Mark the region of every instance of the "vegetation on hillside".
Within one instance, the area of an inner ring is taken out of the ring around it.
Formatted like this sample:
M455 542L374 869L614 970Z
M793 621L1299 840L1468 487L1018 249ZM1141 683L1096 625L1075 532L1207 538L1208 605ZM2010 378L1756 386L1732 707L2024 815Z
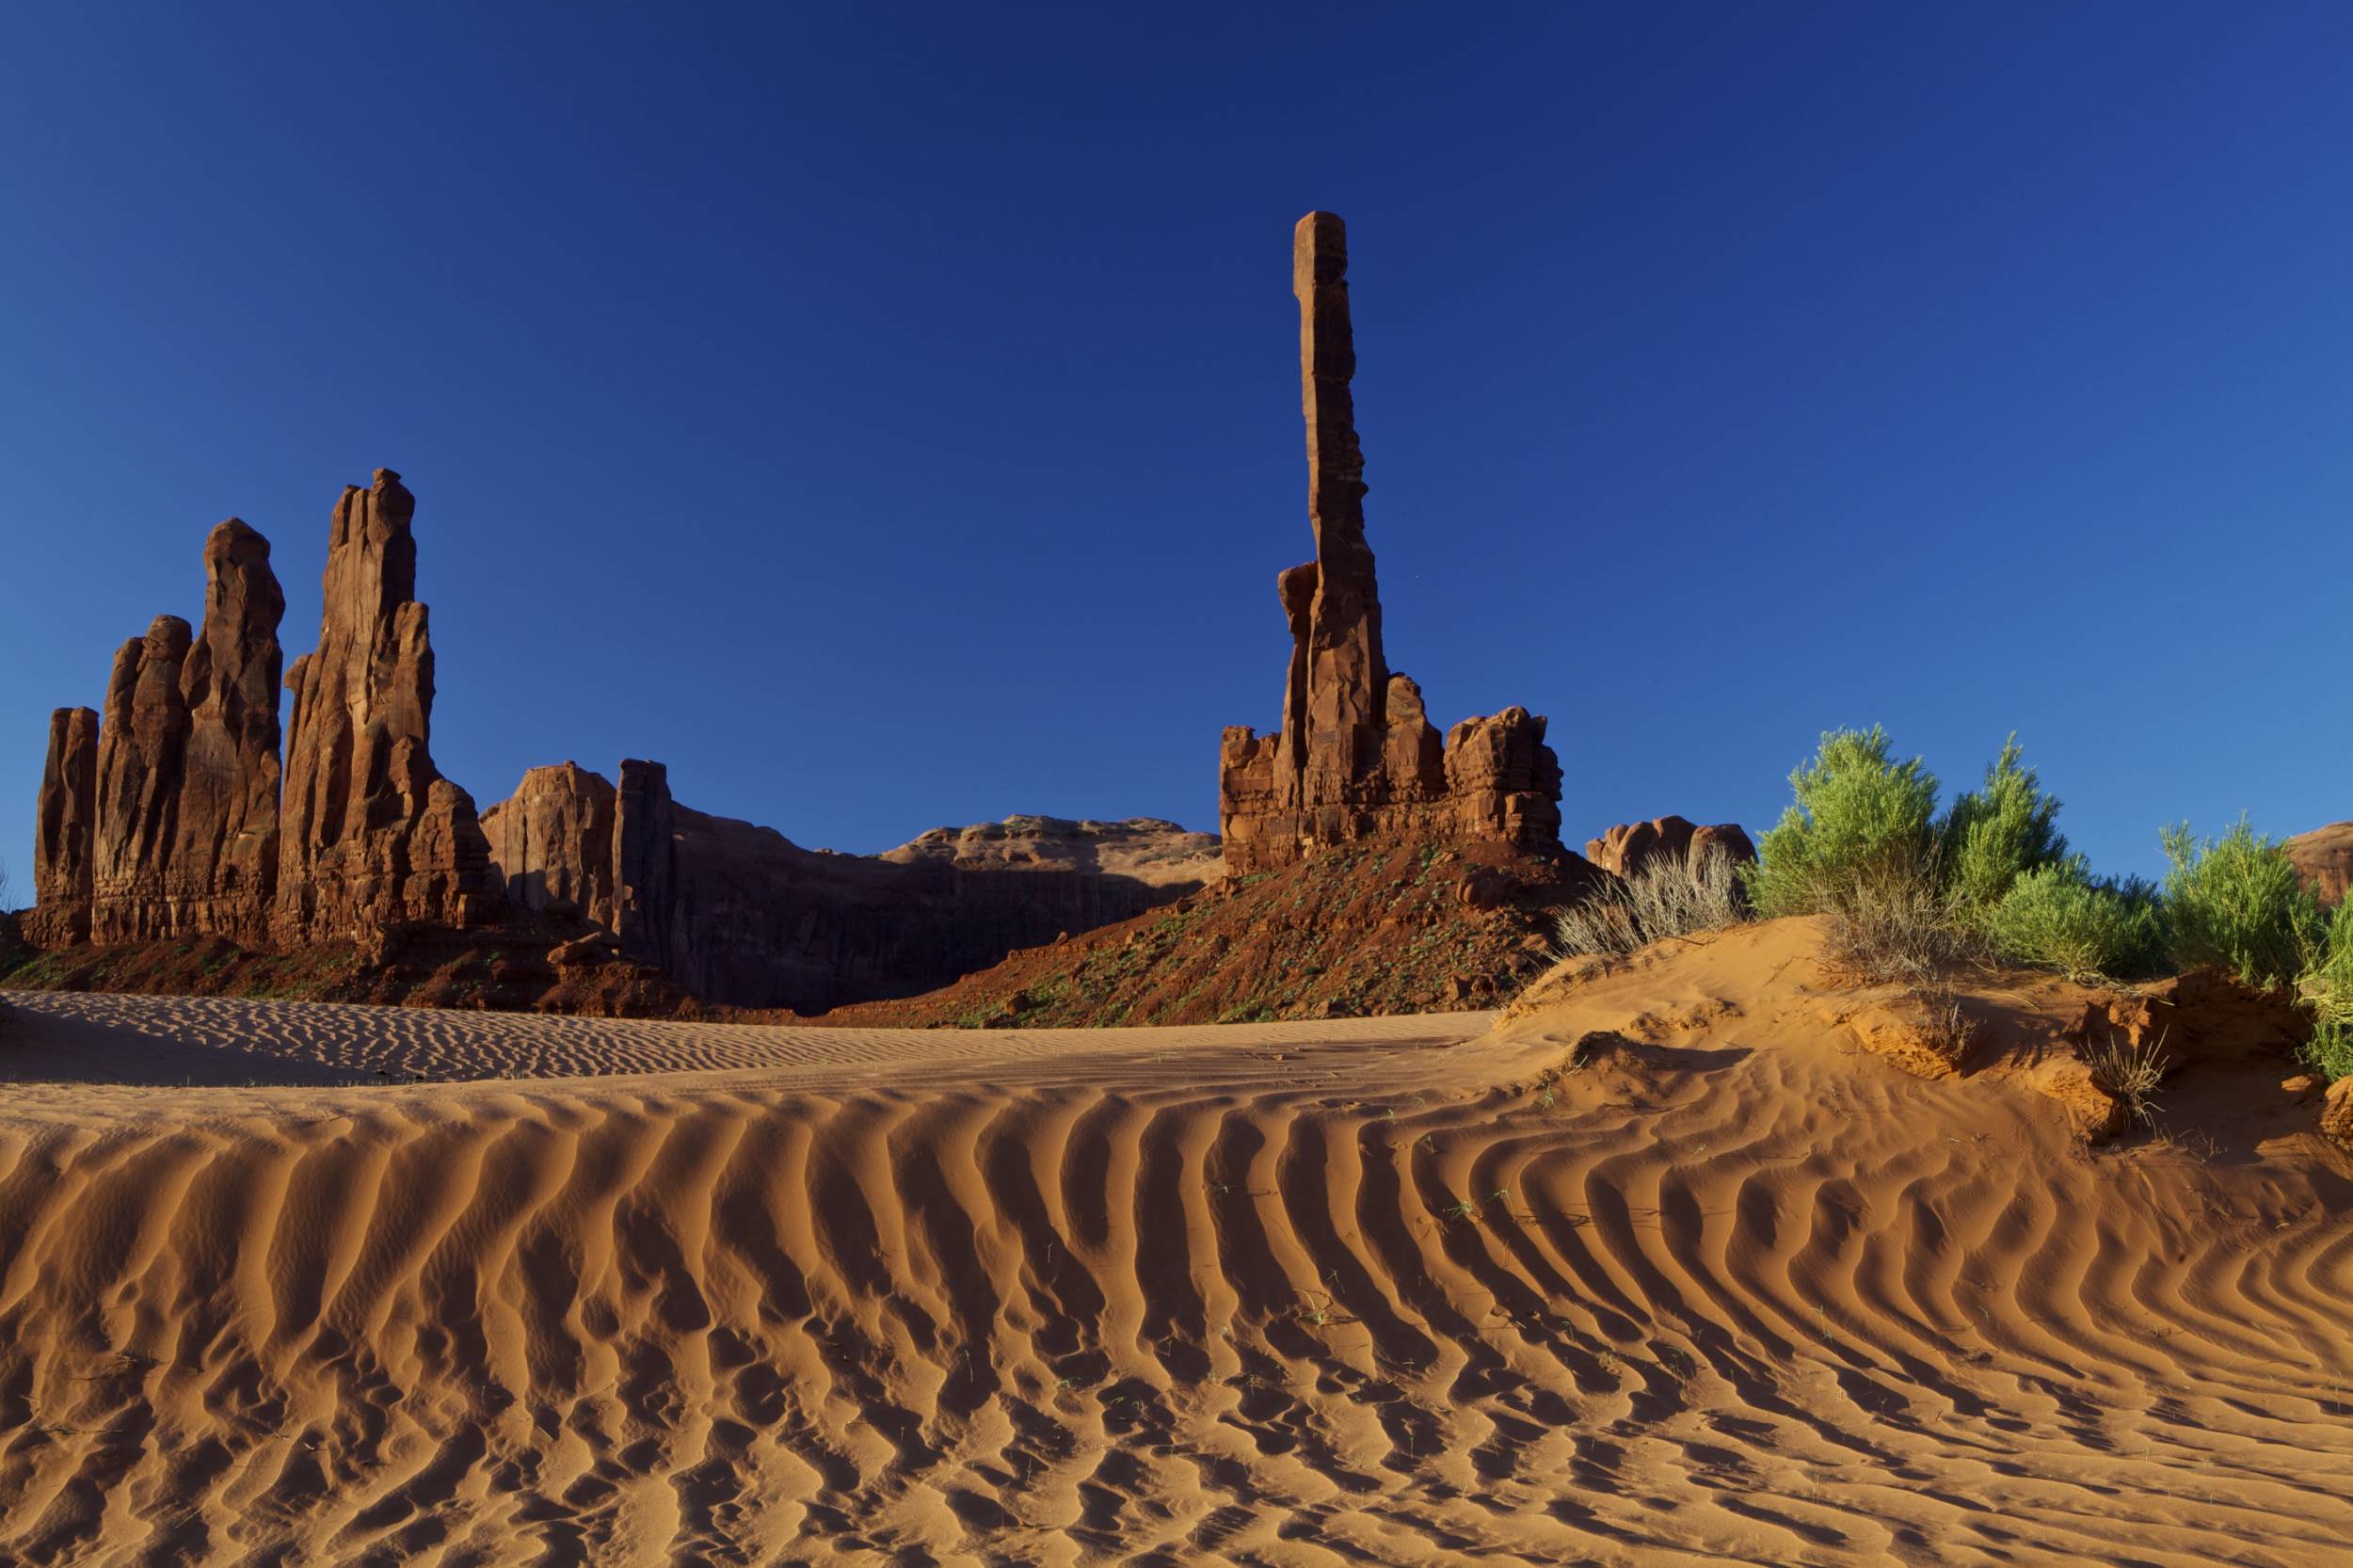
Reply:
M2353 902L2329 916L2304 885L2284 847L2240 822L2217 839L2199 839L2185 824L2166 827L2160 838L2171 867L2162 885L2096 875L2058 830L2059 801L2043 789L2013 735L1987 769L1983 784L1937 811L1938 782L1920 759L1897 760L1883 728L1825 733L1815 756L1791 775L1793 803L1761 840L1759 863L1742 869L1746 889L1759 914L1825 916L1833 952L1865 981L1924 983L1945 964L1976 957L2053 969L2077 979L2125 980L2209 966L2226 969L2251 989L2299 995L2314 1019L2308 1057L2332 1080L2353 1073Z

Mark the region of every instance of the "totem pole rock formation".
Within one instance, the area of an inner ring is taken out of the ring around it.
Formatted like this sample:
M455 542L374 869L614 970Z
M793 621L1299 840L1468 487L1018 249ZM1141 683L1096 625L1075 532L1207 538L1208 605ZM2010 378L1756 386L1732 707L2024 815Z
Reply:
M277 849L279 622L284 606L264 537L237 519L213 529L206 544L207 600L200 632L175 616L156 616L145 636L126 642L116 655L103 721L85 708L56 711L40 800L36 868L37 909L27 927L35 942L53 946L87 940L111 944L206 932L254 942L265 933Z
M425 606L415 600L414 499L392 471L379 468L369 489L347 487L336 509L325 579L319 648L296 660L285 680L296 700L285 761L278 887L270 920L273 938L283 946L330 936L359 936L408 920L464 928L485 920L501 903L472 799L435 769L428 745L434 673Z
M1235 875L1291 864L1321 848L1370 839L1484 840L1540 856L1559 855L1561 767L1545 741L1545 720L1516 707L1456 726L1442 744L1414 681L1386 664L1373 553L1365 536L1363 460L1354 426L1351 384L1355 367L1343 223L1332 214L1310 213L1294 231L1293 284L1301 313L1301 357L1315 560L1281 572L1276 583L1292 638L1281 728L1263 738L1247 726L1226 728L1221 749L1220 808L1226 866Z

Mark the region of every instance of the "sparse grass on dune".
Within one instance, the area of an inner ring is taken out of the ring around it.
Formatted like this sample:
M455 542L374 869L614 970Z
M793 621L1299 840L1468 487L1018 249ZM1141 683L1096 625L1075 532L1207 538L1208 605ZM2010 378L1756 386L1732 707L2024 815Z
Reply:
M1665 937L1692 936L1723 929L1750 918L1741 896L1737 868L1728 852L1712 844L1692 862L1664 854L1653 854L1625 877L1609 879L1555 919L1556 952L1562 958L1628 954Z

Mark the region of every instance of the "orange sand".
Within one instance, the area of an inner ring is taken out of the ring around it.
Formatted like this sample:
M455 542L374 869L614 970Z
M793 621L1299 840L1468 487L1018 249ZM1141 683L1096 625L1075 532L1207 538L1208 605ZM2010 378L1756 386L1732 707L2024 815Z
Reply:
M1922 1082L1855 1048L1805 995L1806 931L1784 922L1627 968L1496 1030L1491 1015L1153 1031L946 1032L772 1029L174 999L15 995L0 1090L0 1562L35 1564L1239 1563L2345 1563L2353 1554L2353 1178L2297 1110L2205 1067L2177 1077L2168 1100L2201 1111L2198 1137L2086 1156L2055 1103L1997 1074ZM1539 1077L1592 1029L1626 1038L1547 1088Z

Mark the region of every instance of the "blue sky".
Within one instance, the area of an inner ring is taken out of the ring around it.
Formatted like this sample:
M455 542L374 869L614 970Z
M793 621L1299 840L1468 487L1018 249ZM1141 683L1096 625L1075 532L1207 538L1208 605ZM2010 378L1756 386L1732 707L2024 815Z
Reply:
M2012 728L2067 804L2066 829L2107 869L2153 871L2163 821L2289 832L2353 814L2344 622L2353 568L2353 8L2329 5L1622 5L1474 8L1168 7L15 8L0 24L0 845L24 900L46 712L101 699L111 648L162 610L196 616L205 531L239 514L275 541L290 658L314 643L328 518L339 488L385 464L408 477L440 670L436 758L486 806L535 762L661 758L684 800L851 851L1015 810L1213 823L1218 728L1276 720L1286 647L1273 576L1309 552L1288 245L1302 212L1336 210L1351 224L1359 412L1392 664L1419 679L1440 724L1516 702L1551 715L1570 839L1660 811L1764 824L1818 730L1881 721L1953 784L1973 776Z

